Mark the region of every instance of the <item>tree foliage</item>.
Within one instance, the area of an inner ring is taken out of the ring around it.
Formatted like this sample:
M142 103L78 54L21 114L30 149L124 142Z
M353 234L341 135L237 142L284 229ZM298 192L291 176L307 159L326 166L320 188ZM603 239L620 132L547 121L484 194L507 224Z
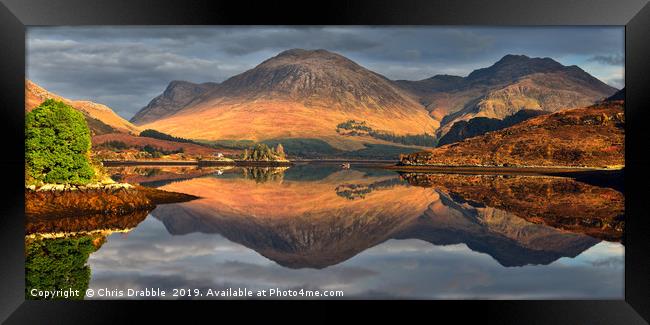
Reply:
M49 99L27 114L25 128L26 140L25 144L26 174L33 179L50 183L61 183L84 184L89 182L95 174L89 159L91 144L90 132L85 120L83 114L62 102Z
M341 123L337 125L337 132L344 135L359 136L366 135L378 139L400 144L435 147L437 143L437 138L427 133L421 134L397 135L391 132L375 130L368 126L365 121L348 120L348 121Z
M193 140L177 137L172 136L168 134L151 129L147 129L140 132L139 136L143 137L147 137L157 139L177 142L186 143L191 143L199 145L203 145L203 144L193 141Z

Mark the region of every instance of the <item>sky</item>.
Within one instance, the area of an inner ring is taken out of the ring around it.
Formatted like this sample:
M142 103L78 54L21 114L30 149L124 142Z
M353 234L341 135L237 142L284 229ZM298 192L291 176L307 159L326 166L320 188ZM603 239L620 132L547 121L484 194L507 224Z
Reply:
M266 26L240 27L217 26L181 27L114 27L102 26L98 27L28 27L27 32L27 52L26 77L50 91L71 99L91 100L109 106L122 117L129 119L152 99L161 93L171 80L184 80L194 82L220 82L254 67L263 61L285 50L293 48L314 49L326 49L343 55L363 66L392 79L419 80L439 74L467 75L473 70L490 66L506 54L522 54L532 57L549 57L565 65L576 65L611 86L621 89L624 85L624 27L443 27L421 26L397 27L355 27L349 26L303 27Z

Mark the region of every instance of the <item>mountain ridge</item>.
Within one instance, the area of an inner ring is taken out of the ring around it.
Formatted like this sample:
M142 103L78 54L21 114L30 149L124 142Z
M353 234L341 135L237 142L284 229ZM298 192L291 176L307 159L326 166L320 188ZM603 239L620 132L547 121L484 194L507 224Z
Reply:
M480 117L502 120L522 110L534 110L553 112L590 105L613 94L616 90L576 66L566 66L550 58L532 58L525 55L507 54L489 67L474 70L465 77L449 75L438 75L418 81L392 80L370 70L339 54L325 50L289 49L265 60L255 67L217 84L211 84L191 96L182 96L183 100L173 101L160 117L140 110L137 120L146 121L140 125L180 137L207 140L246 140L261 141L271 139L300 138L318 138L341 150L360 150L367 143L377 143L375 139L345 136L335 132L337 125L351 120L364 122L374 130L401 135L435 134L439 140L458 122ZM155 98L165 97L167 90Z
M129 121L136 124L144 124L156 119L171 115L183 108L198 96L217 86L219 83L209 82L199 84L181 80L172 80L163 92L163 93L153 99L144 107L135 114Z
M440 139L448 132L455 122L466 121L475 117L484 117L502 119L522 109L538 109L550 112L554 112L566 109L588 106L614 93L617 89L606 84L574 65L566 66L550 58L532 58L525 55L508 54L489 67L474 70L465 77L448 78L453 84L439 84L427 91L427 84L431 78L414 82L396 81L396 83L413 94L417 100L425 105L432 116L441 122L441 127L435 132Z
M50 92L28 79L25 79L25 112L30 111L48 99L53 99L62 101L83 113L86 120L93 135L112 133L116 132L138 134L139 128L118 115L109 107L104 105L85 100L72 100Z

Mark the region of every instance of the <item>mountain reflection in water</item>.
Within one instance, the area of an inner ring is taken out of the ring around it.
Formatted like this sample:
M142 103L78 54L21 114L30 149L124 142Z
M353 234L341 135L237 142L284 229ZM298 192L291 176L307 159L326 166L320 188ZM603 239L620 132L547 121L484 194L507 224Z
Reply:
M166 190L196 195L202 199L182 203L159 205L143 223L124 226L133 229L126 239L110 235L105 244L88 258L93 276L89 287L152 286L194 286L227 287L234 285L264 287L344 288L355 297L386 296L432 298L516 298L623 297L623 248L620 242L624 225L623 194L614 190L558 177L446 175L438 174L400 174L380 169L342 169L329 165L299 165L287 169L259 168L236 168L217 172L211 169L178 171L165 167L154 173L138 171L139 182L145 186L147 173L156 178L150 185ZM133 169L122 168L117 171L126 179L133 178ZM59 232L67 226L51 225ZM48 226L31 227L42 232ZM438 284L424 285L427 280Z

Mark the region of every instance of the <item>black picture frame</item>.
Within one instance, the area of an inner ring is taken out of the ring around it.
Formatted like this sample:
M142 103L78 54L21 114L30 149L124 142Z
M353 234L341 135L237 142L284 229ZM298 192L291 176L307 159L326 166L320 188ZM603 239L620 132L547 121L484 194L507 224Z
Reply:
M312 312L312 317L336 322L339 308L349 307L374 317L399 316L403 322L411 317L433 316L442 321L443 316L452 316L455 321L475 317L494 323L541 324L644 324L650 320L650 225L646 211L650 210L647 170L650 160L645 153L650 147L649 124L650 81L650 6L647 0L606 1L601 0L497 1L464 0L460 1L338 1L293 3L276 1L158 1L136 0L129 1L53 0L0 0L0 98L2 117L3 150L0 159L5 172L2 186L4 195L0 216L0 245L3 259L0 269L0 319L10 324L49 323L110 323L130 321L134 313L154 318L167 318L173 307L181 306L190 310L183 313L189 317L197 315L198 310L211 311L221 320L227 316L242 317L231 313L235 305L252 310L264 309L278 313L286 320L285 309ZM626 189L625 278L625 300L469 301L303 301L199 302L111 301L61 302L24 301L24 118L25 26L71 25L221 25L543 25L625 25L626 145L625 185ZM264 321L279 315L253 311L244 314L247 320L257 319ZM397 312L397 307L409 310Z

